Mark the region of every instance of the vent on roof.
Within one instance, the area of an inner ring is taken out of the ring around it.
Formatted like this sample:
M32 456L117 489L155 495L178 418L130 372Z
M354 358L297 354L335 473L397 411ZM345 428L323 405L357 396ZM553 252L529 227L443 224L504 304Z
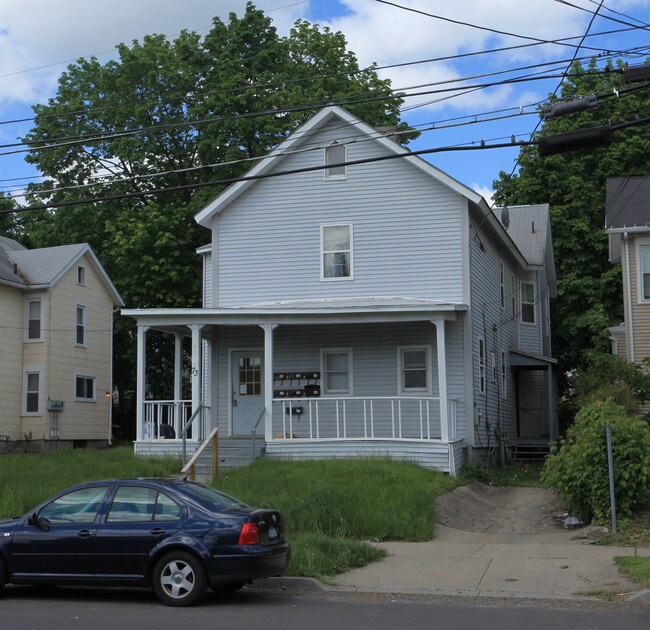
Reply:
M510 218L509 217L509 210L507 206L504 206L501 211L501 221L503 226L507 229L509 225Z

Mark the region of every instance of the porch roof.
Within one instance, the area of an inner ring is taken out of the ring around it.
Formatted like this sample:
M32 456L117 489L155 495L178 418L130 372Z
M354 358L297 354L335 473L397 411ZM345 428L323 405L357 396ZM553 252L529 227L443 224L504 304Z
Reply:
M457 320L457 312L467 311L467 305L460 303L446 303L425 299L405 297L381 296L373 297L283 301L259 303L226 308L172 308L150 309L122 309L122 315L135 317L140 325L171 330L177 327L193 324L206 325L231 325L235 326L267 324L299 324L376 323L410 321L425 321L435 319Z
M510 363L512 368L527 369L546 369L557 364L557 360L553 358L542 355L513 350L510 350Z

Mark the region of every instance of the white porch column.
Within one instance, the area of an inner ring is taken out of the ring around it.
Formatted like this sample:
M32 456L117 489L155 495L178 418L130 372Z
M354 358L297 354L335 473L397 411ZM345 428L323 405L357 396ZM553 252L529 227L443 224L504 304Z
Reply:
M273 379L273 332L278 324L259 324L264 331L264 396L265 418L265 442L271 442L273 437L272 422Z
M192 334L191 355L191 372L192 406L191 413L194 414L201 404L202 365L201 352L201 326L197 324L193 324L189 326ZM193 439L201 438L199 430L193 430ZM200 417L194 419L194 427L201 427Z
M180 437L180 433L183 426L182 401L182 375L183 343L183 337L180 333L175 333L175 342L174 394L174 425L176 436Z
M137 325L137 336L136 395L136 441L142 441L144 437L144 428L145 418L144 407L146 392L146 332L149 330L147 326Z
M436 328L437 337L436 340L438 371L438 383L440 407L441 440L444 442L449 442L449 419L447 389L446 358L445 329L445 319L431 320Z

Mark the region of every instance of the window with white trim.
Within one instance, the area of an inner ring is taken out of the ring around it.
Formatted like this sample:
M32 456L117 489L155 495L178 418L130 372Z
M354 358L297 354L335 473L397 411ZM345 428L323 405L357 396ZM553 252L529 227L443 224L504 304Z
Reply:
M639 297L639 301L650 301L650 245L640 245L638 249L639 267L639 275L640 285L638 289Z
M506 304L505 279L505 271L503 263L500 263L500 305L502 310L505 310Z
M76 345L82 346L86 346L86 305L76 304L76 317L75 340Z
M321 278L324 280L331 280L350 279L352 276L352 223L341 224L325 225L321 226Z
M40 407L41 391L41 370L27 370L24 374L24 391L23 410L26 415L40 415L41 411Z
M27 300L27 330L26 339L30 341L38 341L42 340L42 298L37 298Z
M322 349L321 354L323 381L323 394L328 395L348 395L352 393L351 382L352 350L348 349Z
M497 368L496 355L494 351L492 351L491 354L491 363L492 381L496 383L497 381Z
M478 339L479 369L479 389L481 394L485 394L486 388L486 378L485 374L486 366L486 361L485 344L484 339L479 337Z
M501 395L503 399L507 399L507 375L506 354L503 350L501 353Z
M521 290L521 323L535 324L535 286L533 283L523 282L520 284Z
M324 176L326 180L346 179L347 174L345 165L346 159L346 147L338 142L334 140L329 146L325 148L325 153L324 157L325 165Z
M75 400L86 401L95 401L96 399L95 377L84 375L75 375Z
M85 286L86 282L86 279L85 268L82 264L77 267L77 284L84 286Z
M430 390L429 383L429 357L430 353L428 347L424 346L418 347L409 347L399 347L400 359L400 393L423 392L427 392Z

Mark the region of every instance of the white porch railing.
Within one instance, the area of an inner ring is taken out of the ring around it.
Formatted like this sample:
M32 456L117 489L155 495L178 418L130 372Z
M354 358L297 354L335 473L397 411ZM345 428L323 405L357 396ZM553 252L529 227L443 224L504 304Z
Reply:
M440 399L436 397L366 397L273 399L273 439L308 439L312 440L327 439L353 440L364 439L411 439L428 440L441 438L440 419ZM457 437L457 400L448 400L448 413L449 439Z
M144 417L143 438L146 440L153 440L164 439L161 428L164 423L169 424L174 430L174 434L177 439L181 439L181 432L183 427L190 418L192 412L191 401L187 400L156 400L156 401L144 401ZM201 436L201 423L195 421L188 429L187 439L192 440L199 440Z

